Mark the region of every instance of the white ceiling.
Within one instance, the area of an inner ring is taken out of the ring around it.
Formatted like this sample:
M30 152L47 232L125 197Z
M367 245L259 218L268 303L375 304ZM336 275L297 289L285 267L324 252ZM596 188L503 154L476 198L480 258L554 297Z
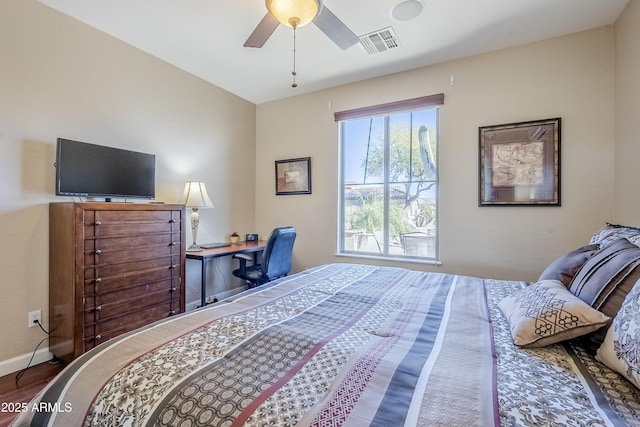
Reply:
M43 3L256 104L361 80L602 26L612 24L630 0L423 0L424 12L414 20L402 22L394 20L389 12L399 0L325 0L325 5L358 36L391 26L399 39L399 47L372 55L368 54L359 43L343 52L313 24L298 28L296 62L298 87L292 89L293 29L280 25L262 49L246 48L242 45L266 12L264 0L38 0Z

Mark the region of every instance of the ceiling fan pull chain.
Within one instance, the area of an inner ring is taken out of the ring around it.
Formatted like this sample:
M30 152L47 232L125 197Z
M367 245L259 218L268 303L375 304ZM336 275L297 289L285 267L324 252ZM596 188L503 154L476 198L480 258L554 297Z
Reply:
M295 23L292 25L293 29L293 69L292 73L293 77L293 82L291 86L292 88L296 88L297 87L296 78L297 73L296 72L296 30L297 26Z

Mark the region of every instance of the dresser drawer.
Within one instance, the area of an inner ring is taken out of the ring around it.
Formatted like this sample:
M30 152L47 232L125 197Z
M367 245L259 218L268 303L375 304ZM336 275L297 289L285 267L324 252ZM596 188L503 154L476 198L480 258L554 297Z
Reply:
M116 291L153 282L169 279L180 281L181 277L177 268L170 268L166 266L162 266L157 268L133 272L122 276L98 277L94 279L85 280L84 289L84 293L85 297L90 297L107 292ZM87 271L85 270L86 276L90 276Z
M85 225L85 238L102 237L115 237L119 236L124 237L135 235L141 235L163 233L175 231L175 227L171 223L147 222L143 222L139 223L118 223L94 225Z
M84 329L84 352L107 340L140 327L179 313L180 309L175 303L169 302L165 302L154 306L148 307L143 311L132 312L96 323L89 324L85 324Z
M125 237L176 231L180 231L181 225L181 220L180 213L176 211L87 211L84 217L84 234L85 238L103 237Z
M87 325L104 321L127 313L146 311L147 307L154 306L163 303L171 302L178 294L179 289L177 286L173 292L170 283L163 282L152 284L143 285L117 292L107 293L90 298L85 301L86 308L84 320Z
M137 235L124 237L96 238L86 239L84 242L84 253L91 253L100 250L104 252L116 250L143 250L150 247L163 246L173 246L179 251L181 239L181 235L180 231L171 231L149 235Z
M176 254L157 258L140 260L129 262L124 262L117 264L99 265L89 266L84 269L84 277L85 281L93 281L104 282L107 280L117 279L119 280L125 278L130 275L142 274L156 270L166 269L171 275L176 274L180 274L179 270L180 262L180 255Z
M181 276L167 279L151 280L147 277L147 282L127 287L122 287L110 292L102 292L91 294L87 293L84 298L84 311L92 311L96 306L102 306L122 302L126 305L129 299L144 295L160 292L173 293L171 298L180 298L182 282Z
M91 225L96 222L100 222L104 224L115 223L158 222L162 222L166 223L174 219L181 212L169 210L139 210L135 211L131 210L86 210L84 213L84 225Z
M167 244L165 245L148 247L137 250L127 250L126 248L112 249L97 249L91 252L86 252L84 261L85 267L100 266L107 266L126 263L136 263L140 261L151 261L155 259L164 259L180 252L180 245L171 245ZM109 273L103 273L104 276Z

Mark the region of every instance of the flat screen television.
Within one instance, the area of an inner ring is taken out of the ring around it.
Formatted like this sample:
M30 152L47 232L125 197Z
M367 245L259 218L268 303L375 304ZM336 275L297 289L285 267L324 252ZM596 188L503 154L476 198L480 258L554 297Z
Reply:
M108 202L113 198L130 198L153 199L155 195L155 155L143 153L66 139L58 138L56 154L56 195L82 197L104 197Z

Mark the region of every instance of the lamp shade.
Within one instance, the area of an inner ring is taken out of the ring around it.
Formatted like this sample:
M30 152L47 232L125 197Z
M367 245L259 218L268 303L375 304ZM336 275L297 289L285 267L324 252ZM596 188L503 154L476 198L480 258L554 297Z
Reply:
M265 0L267 10L281 23L290 27L296 26L301 27L311 22L319 13L322 7L322 0Z
M184 191L179 203L191 208L205 208L209 207L213 209L214 205L207 192L204 182L192 181L187 181L185 185Z

